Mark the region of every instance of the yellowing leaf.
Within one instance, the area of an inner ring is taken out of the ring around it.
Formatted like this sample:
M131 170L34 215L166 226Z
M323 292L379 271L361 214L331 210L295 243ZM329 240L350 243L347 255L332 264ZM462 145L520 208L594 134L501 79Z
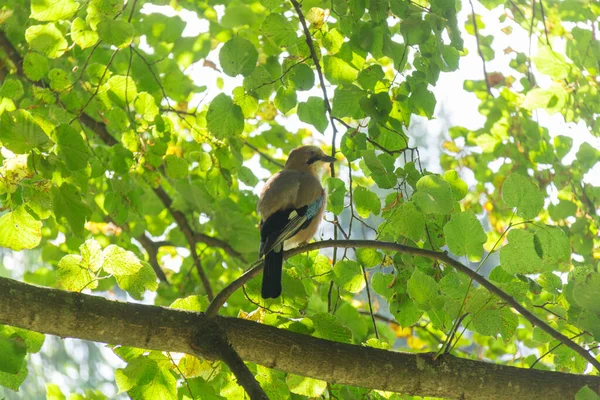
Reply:
M8 248L15 251L19 251L25 249L31 249L37 246L40 242L42 234L41 235L42 222L37 220L30 214L26 211L25 206L20 206L13 211L7 213L0 217L0 247Z

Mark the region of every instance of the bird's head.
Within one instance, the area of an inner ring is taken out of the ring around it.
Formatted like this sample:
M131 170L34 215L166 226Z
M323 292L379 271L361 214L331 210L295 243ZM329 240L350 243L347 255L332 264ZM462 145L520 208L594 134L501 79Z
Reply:
M335 157L328 156L319 147L308 145L310 146L302 146L295 149L291 152L285 165L285 169L290 169L309 172L317 176L321 174L323 170L328 164L336 161Z

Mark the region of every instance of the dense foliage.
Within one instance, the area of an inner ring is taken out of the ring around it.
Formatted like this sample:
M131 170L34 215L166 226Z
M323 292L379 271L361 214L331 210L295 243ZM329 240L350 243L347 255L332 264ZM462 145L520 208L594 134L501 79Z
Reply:
M350 0L283 2L270 0L202 1L152 1L158 8L137 0L0 0L0 134L2 165L0 169L0 247L33 254L23 281L72 291L97 292L106 297L153 299L154 304L203 311L215 294L240 275L258 256L257 186L281 166L290 150L304 143L319 143L341 161L325 182L329 196L323 237L342 239L366 237L449 253L478 270L486 263L489 280L538 317L597 357L600 338L599 189L585 175L598 164L600 43L596 38L600 8L595 2L540 0L484 0L480 4L496 11L495 31L489 31L471 3L445 0ZM371 249L313 252L293 257L285 263L282 298L261 300L259 276L229 298L220 313L336 341L407 351L437 351L443 348L459 356L518 366L583 373L593 371L588 361L523 317L511 306L458 271L430 258ZM242 398L243 390L225 364L119 346L113 350L128 366L115 372L117 388L133 398ZM472 60L482 66L480 75L464 82L464 90L478 97L485 124L476 131L455 125L449 129L440 160L443 173L430 173L420 159L424 151L406 133L417 118L432 119L437 105L433 89L441 74L456 71L466 51L461 36L477 38ZM393 394L337 385L253 365L249 367L270 397L401 398ZM0 324L0 385L16 391L27 377L27 354L40 351L44 336ZM541 114L575 125L591 134L588 141L557 133L537 123ZM495 63L497 37L529 36L528 53L506 48L501 63ZM190 10L199 20L194 35L182 35L187 25L175 11ZM469 18L460 27L457 14L463 6ZM104 398L99 391L76 398ZM58 388L49 383L48 391L59 397Z

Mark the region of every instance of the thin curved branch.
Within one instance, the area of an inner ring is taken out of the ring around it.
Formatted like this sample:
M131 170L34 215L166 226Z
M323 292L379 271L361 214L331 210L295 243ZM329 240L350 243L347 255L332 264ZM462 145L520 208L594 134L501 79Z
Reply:
M161 268L158 261L157 254L160 244L151 240L146 234L142 234L135 238L142 246L146 251L148 255L150 264L159 279L165 283L169 284L168 280Z
M403 253L417 256L421 256L441 262L454 268L477 282L517 311L533 325L537 326L554 338L577 353L600 371L600 363L593 355L563 334L555 330L549 325L529 311L512 297L483 277L463 264L453 259L446 253L411 247L391 242L385 242L373 240L327 240L309 244L305 246L287 251L284 255L284 260L295 255L320 249L333 247L344 248L369 248ZM211 303L205 313L210 317L216 315L229 296L239 288L262 271L264 265L260 259L245 273L222 290Z
M277 328L238 318L217 317L212 321L201 313L140 304L111 301L101 297L40 287L0 277L0 323L60 336L161 351L181 352L210 359L223 359L223 350L212 343L199 340L209 331L214 329L213 321L223 329L231 346L243 360L287 372L335 383L398 392L408 395L454 398L510 400L517 398L541 398L548 400L573 398L579 389L586 385L600 393L600 377L512 367L445 355L435 360L433 353L410 354L330 341Z
M472 22L477 48L478 53L482 61L482 66L484 77L485 82L488 95L491 95L491 89L490 84L488 78L488 74L487 72L485 58L481 49L477 24L476 20L476 16L472 0L469 0L470 5L471 9Z

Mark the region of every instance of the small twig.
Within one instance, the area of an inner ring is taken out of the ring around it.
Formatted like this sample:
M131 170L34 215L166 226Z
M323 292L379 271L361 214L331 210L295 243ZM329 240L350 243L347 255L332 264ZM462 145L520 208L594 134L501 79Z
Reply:
M374 315L371 296L370 291L368 279L366 272L366 269L361 264L361 267L365 281L368 303L374 331L376 338L379 339L379 335Z
M551 46L549 38L548 31L546 24L546 20L544 8L543 4L543 0L539 0L540 7L542 19L542 23L543 23L546 41L546 43L549 47Z
M539 357L533 362L529 368L531 369L532 368L547 355L562 345L564 344L561 342L560 342L554 346L547 351ZM570 338L571 340L583 335L586 332L582 332Z
M533 31L535 19L535 0L532 0L532 5L531 12L532 12L529 31L529 36L528 41L529 39L528 48L528 79L531 83L532 81L531 60L531 53L532 41Z
M179 367L175 362L170 352L166 352L166 353L172 364L175 368L184 381L191 399L194 400L196 399L192 392L190 385L188 380Z
M113 53L107 64L105 69L99 81L93 94L90 96L77 115L73 117L69 123L69 125L75 121L81 118L85 110L92 100L98 93L102 84L102 82L111 66L114 59L119 51L118 47ZM128 80L126 80L126 85L128 85Z
M261 157L262 157L269 162L283 169L284 165L271 157L263 152L255 146L250 143L246 140L245 141L244 139L243 144L256 152Z
M488 95L491 95L491 89L488 77L486 66L485 58L481 49L479 38L478 28L477 27L476 16L472 0L469 1L471 8L472 23L474 31L478 53L482 61L482 65L485 83L487 89Z
M165 283L169 284L168 279L159 265L157 256L158 250L161 245L157 242L153 242L146 234L142 234L135 238L142 246L146 251L148 255L150 264L159 279Z

